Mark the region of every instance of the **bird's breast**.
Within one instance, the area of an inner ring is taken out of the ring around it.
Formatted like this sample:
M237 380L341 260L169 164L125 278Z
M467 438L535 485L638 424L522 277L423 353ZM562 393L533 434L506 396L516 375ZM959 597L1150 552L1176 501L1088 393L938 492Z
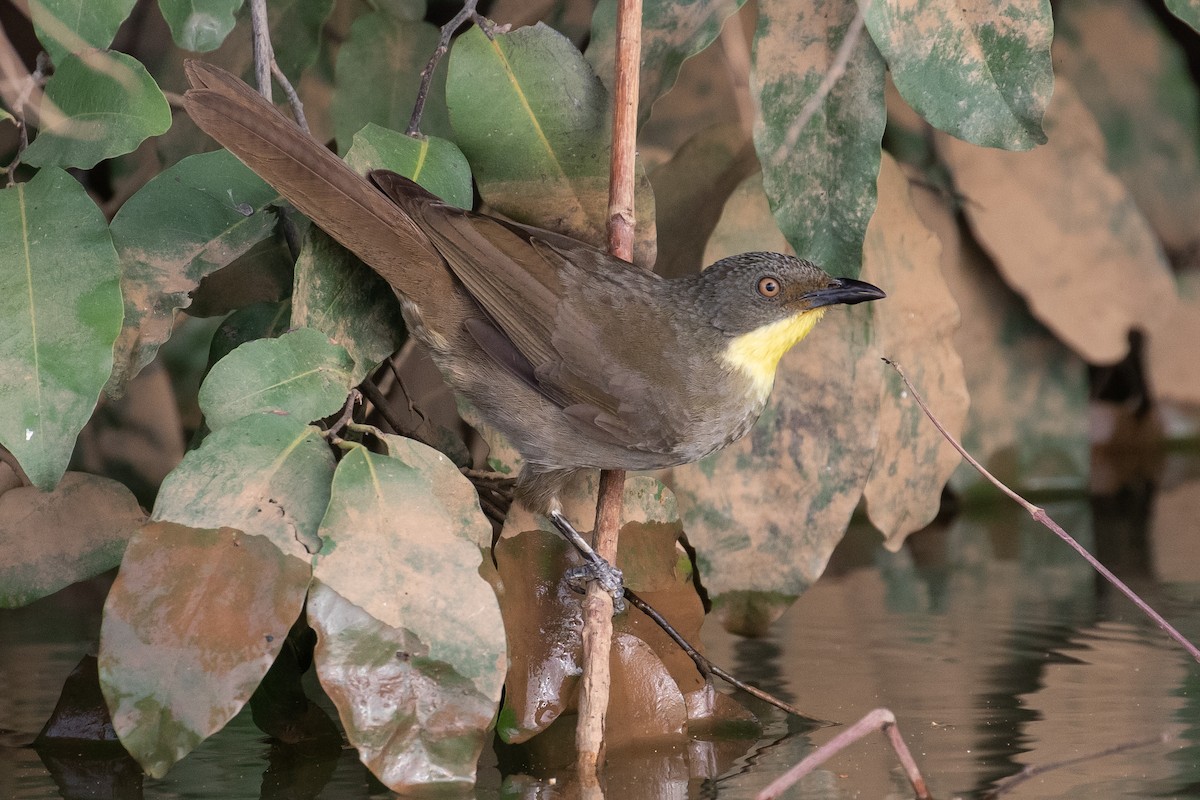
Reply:
M762 404L771 392L778 364L784 354L807 335L824 314L825 308L817 308L765 325L735 337L729 342L723 354L724 361L749 379L755 400Z

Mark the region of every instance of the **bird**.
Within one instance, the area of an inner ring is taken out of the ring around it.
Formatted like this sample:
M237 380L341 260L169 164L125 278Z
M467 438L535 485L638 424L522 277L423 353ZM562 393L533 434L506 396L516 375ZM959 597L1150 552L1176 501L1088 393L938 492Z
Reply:
M409 333L424 345L449 385L512 443L524 461L513 493L530 511L544 516L578 546L577 532L562 515L561 493L581 471L600 469L653 470L694 462L745 436L766 406L780 358L807 335L831 306L880 300L886 293L868 282L830 275L811 261L773 252L749 252L722 259L696 274L667 279L572 237L452 206L402 175L381 169L361 176L237 77L214 66L193 59L185 64L190 86L183 103L191 119L317 225L384 278L396 292Z

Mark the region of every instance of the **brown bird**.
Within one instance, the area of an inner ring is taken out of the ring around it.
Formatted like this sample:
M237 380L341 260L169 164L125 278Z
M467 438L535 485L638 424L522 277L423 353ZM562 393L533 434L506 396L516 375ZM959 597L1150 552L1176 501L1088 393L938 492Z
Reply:
M559 493L576 474L587 469L651 470L695 461L745 435L769 398L779 358L810 331L829 306L884 298L882 290L862 281L832 277L811 262L776 253L754 252L723 259L694 276L668 280L570 237L451 207L400 174L376 170L365 179L303 131L239 79L214 66L191 61L185 66L192 86L183 100L192 119L337 241L384 277L396 292L412 334L425 345L449 384L510 440L525 460L514 493L530 510L548 516L563 530Z

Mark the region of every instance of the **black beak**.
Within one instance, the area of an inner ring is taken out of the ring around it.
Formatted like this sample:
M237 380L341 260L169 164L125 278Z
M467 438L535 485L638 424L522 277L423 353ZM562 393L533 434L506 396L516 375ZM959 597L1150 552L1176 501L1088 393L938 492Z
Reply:
M886 298L886 294L882 290L870 283L847 278L834 278L826 288L809 292L803 295L803 299L807 301L810 308L815 308L837 304L854 304Z

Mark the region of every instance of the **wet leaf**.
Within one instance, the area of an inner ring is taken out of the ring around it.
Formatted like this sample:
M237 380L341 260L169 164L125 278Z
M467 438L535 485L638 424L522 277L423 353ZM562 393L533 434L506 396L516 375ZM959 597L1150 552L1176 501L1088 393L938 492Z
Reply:
M157 521L146 526L130 541L119 573L106 601L100 641L99 669L102 688L121 742L151 776L159 777L200 742L223 727L245 704L277 655L292 624L301 611L311 575L309 564L284 554L269 540L230 529L202 530Z
M121 24L130 14L135 4L135 0L38 0L29 4L30 16L39 40L55 64L60 64L68 53L91 48L107 48L112 42Z
M32 487L15 488L0 494L0 607L9 608L20 606L114 567L119 563L127 541L146 520L146 516L129 490L114 480L94 475L72 472L67 473L52 492L44 492Z
M455 144L448 140L429 136L416 138L369 123L354 135L346 160L358 173L363 174L373 169L388 169L406 176L448 203L463 209L472 209L473 197L470 166L465 157Z
M66 469L75 440L94 409L101 389L112 370L112 350L122 319L118 263L103 215L73 178L61 170L50 168L41 170L31 181L0 190L0 393L6 400L0 406L0 442L15 456L33 484L44 490L52 489Z
M350 384L357 385L386 358L400 348L405 338L405 327L395 293L387 282L322 230L313 225L306 234L296 265L291 320L293 326L314 328L345 349L352 360Z
M699 53L715 41L725 20L742 6L746 0L707 0L703 2L681 3L670 0L649 0L642 7L638 121L640 125L650 115L652 103L674 85L683 61ZM599 0L593 13L590 39L585 56L608 90L613 91L616 38L616 0Z
M889 297L873 305L876 346L881 354L899 363L944 426L957 437L961 432L969 404L961 362L952 337L959 326L959 311L938 266L942 247L936 236L923 223L910 202L908 182L893 159L886 155L881 162L878 209L868 229L864 250L864 278L885 289ZM885 371L879 410L879 437L874 467L863 491L870 520L883 533L886 547L897 550L907 535L933 521L940 506L942 489L961 460L958 454L927 419L905 389L897 374L889 368Z
M77 751L102 743L115 743L119 741L100 689L96 655L88 654L83 657L65 681L58 701L52 713L34 743L39 750L60 747L73 748Z
M1054 87L1050 53L1053 25L1049 0L935 0L918 4L906 4L887 0L864 5L866 27L886 60L895 84L906 101L934 126L972 144L1024 151L1047 140L1041 124Z
M143 65L130 56L116 51L88 50L66 56L58 63L45 88L45 98L57 108L57 114L43 116L38 136L24 152L23 161L36 167L56 166L89 169L102 160L131 152L146 138L164 133L171 125L171 113L165 97Z
M341 596L387 626L407 630L426 644L429 658L448 665L475 684L482 695L498 700L503 673L505 645L496 600L490 587L478 575L481 547L490 542L490 527L481 513L473 486L446 457L417 442L389 436L389 456L380 456L358 445L338 463L328 507L319 532L325 544L314 573L318 578Z
M1174 15L1187 24L1194 30L1200 32L1200 0L1165 0L1165 5Z
M254 535L266 536L282 551L306 560L321 547L317 529L327 506L334 467L333 455L318 430L295 418L265 413L244 418L209 435L197 450L190 451L162 485L151 518L191 526L234 527Z
M678 277L694 273L703 267L702 258L707 241L719 219L728 197L744 179L757 170L757 162L749 135L740 125L727 124L707 128L689 139L671 160L654 171L651 176L656 202L659 254L654 271L666 277Z
M272 339L263 339L241 345L212 368L200 389L199 402L209 427L216 430L251 415L265 413L289 415L300 421L308 422L329 416L341 408L352 385L350 377L351 361L345 349L331 342L322 332L309 328L299 328Z
M170 335L176 309L185 308L201 279L233 261L272 233L277 217L266 209L278 201L278 194L225 150L192 156L159 174L124 204L112 222L112 233L123 267L122 287L126 305L126 322L116 349L116 368L107 390L114 394L148 362Z
M495 551L497 571L492 579L502 607L509 644L509 668L504 701L497 723L497 733L505 742L522 742L545 730L557 717L575 707L582 655L580 597L564 581L564 571L582 561L546 521L514 503ZM681 531L670 491L648 476L629 476L625 487L617 565L625 572L625 583L664 614L690 642L697 644L704 613L692 582L690 561L676 543ZM622 677L635 681L650 675L670 685L650 691L656 700L647 705L647 686L623 686L614 673L613 698L636 698L632 707L609 706L610 747L635 737L665 735L678 729L678 720L687 713L678 703L684 693L698 690L703 684L691 661L642 612L632 609L614 619L615 632L637 638L641 645L628 645L613 653L623 666ZM585 533L596 512L596 477L568 488L562 497L565 514ZM626 718L628 727L616 722Z
M1055 53L1059 73L1071 81L1104 134L1108 166L1120 177L1168 250L1183 251L1200 240L1196 219L1200 219L1200 100L1183 48L1166 31L1150 9L1139 4L1106 0L1075 1L1059 4Z
M605 246L611 112L607 92L569 40L541 23L489 39L477 28L470 29L456 40L449 61L447 95L456 142L471 163L482 197L492 209L519 221L554 230L601 247ZM636 206L635 261L646 266L654 262L653 196L643 172L638 169Z
M1006 281L1026 299L1034 315L1087 361L1097 364L1111 364L1126 356L1129 329L1148 326L1176 301L1170 273L1151 229L1122 183L1107 169L1104 142L1096 123L1066 80L1060 77L1046 121L1050 143L1029 153L1013 153L973 147L943 134L937 137L938 150L952 174L956 188L964 199L963 210L978 241L993 259Z
M396 131L405 131L411 116L419 84L419 74L438 45L439 31L433 25L419 20L404 19L382 12L361 15L350 28L349 36L338 52L334 81L334 93L331 110L339 152L347 151L355 134L369 122ZM445 82L446 68L443 64L435 73L421 123L422 133L450 138L450 128L445 105Z
M861 267L863 237L874 209L881 140L886 120L884 101L884 62L868 37L863 36L853 50L844 73L808 123L792 141L791 126L825 77L855 14L853 2L828 4L806 3L801 8L789 0L765 0L759 4L759 19L755 40L751 90L762 112L754 123L754 141L763 169L763 183L778 225L798 255L815 261L833 274L856 277Z
M197 52L207 52L219 47L236 24L235 14L242 5L243 0L159 0L159 7L177 45L182 49Z
M713 602L713 613L728 630L758 636L821 574L863 491L876 452L882 364L873 343L872 304L832 309L808 337L782 359L770 401L749 435L698 463L672 469L671 480L690 543L695 547L702 582ZM752 176L731 197L705 255L705 262L746 250L747 241L757 241L756 249L789 250L771 215L757 176Z
M474 783L476 767L494 715L498 694L481 692L475 683L432 655L429 646L409 629L392 627L376 619L318 580L315 584L308 603L309 620L319 635L315 661L323 687L338 709L349 740L358 749L361 760L379 780L396 792L432 792L469 789Z
M971 454L1010 486L1037 491L1085 491L1089 468L1088 415L1088 378L1085 364L1031 316L1023 301L1005 285L983 253L961 234L955 210L946 196L912 186L912 198L917 211L942 242L941 270L960 310L961 325L954 335L954 345L961 357L970 403L961 441ZM983 485L983 479L976 470L964 462L952 476L952 486L961 491Z

